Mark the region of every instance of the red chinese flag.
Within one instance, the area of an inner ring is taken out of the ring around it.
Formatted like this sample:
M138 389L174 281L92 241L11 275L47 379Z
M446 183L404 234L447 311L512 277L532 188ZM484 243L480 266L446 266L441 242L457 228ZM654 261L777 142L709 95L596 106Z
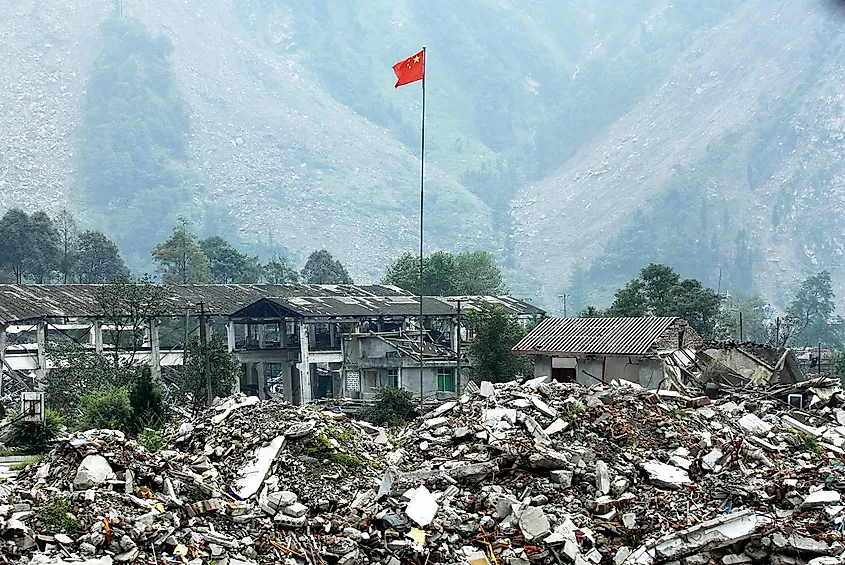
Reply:
M424 79L424 56L425 52L424 50L404 60L397 63L392 67L397 77L395 88Z

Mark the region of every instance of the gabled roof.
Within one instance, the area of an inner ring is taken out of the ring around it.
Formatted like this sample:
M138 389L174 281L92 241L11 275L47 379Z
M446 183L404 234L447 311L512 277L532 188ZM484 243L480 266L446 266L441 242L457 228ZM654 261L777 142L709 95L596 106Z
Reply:
M389 316L419 316L419 297L407 295L400 296L313 296L269 297L263 298L233 313L232 318L308 317L313 318L351 318ZM456 314L456 309L438 297L423 297L423 308L425 316L451 316Z
M513 349L514 353L562 356L605 355L645 355L654 352L663 345L664 337L673 326L687 325L683 319L674 317L647 317L623 318L549 318L544 320L519 342ZM690 328L685 329L692 333L696 333Z

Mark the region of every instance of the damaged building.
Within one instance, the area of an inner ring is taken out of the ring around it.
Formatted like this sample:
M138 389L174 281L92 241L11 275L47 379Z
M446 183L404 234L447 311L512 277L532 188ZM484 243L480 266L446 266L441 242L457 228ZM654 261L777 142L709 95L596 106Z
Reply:
M685 320L675 317L616 318L549 318L540 323L513 348L514 353L534 356L534 376L548 376L559 382L577 382L586 386L614 381L635 382L646 388L674 388L685 393L688 385L703 387L709 384L714 392L747 385L790 385L805 381L805 373L792 349L747 342L721 341L705 342Z
M463 312L498 307L523 318L543 315L543 310L508 296L423 297L424 325L422 353L419 344L419 297L391 285L165 285L161 307L132 332L140 334L129 348L119 340L120 324L104 315L96 297L100 285L0 285L0 395L40 388L52 365L47 352L50 342L73 341L90 350L148 363L155 374L167 380L168 372L182 365L186 341L198 336L200 324L205 326L207 335L219 334L242 367L240 383L233 383L233 389L262 398L277 396L298 404L329 397L371 398L379 386L396 385L426 396L460 391L460 372L469 363L460 345L470 338L462 327Z
M576 382L589 386L596 383L608 383L613 380L625 380L638 383L645 387L655 388L663 378L662 352L699 346L703 340L683 319L675 317L647 317L633 318L617 317L613 318L546 318L513 348L514 353L534 356L534 376L550 376L558 382Z

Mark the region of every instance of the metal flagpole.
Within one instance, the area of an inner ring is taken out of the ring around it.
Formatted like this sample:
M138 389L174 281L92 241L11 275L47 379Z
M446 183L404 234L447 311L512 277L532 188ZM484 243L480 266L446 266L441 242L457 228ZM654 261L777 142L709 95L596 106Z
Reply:
M419 274L420 278L419 289L419 357L420 405L422 406L424 397L423 358L424 334L423 310L424 284L423 237L424 233L424 162L425 140L425 80L426 46L422 47L423 54L422 101L421 142L420 198L420 203Z

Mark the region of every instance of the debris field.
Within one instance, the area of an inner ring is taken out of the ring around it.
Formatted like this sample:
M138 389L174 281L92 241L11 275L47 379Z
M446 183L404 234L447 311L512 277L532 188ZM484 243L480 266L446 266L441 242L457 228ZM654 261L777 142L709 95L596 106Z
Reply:
M648 565L659 563L738 565L756 563L831 565L843 562L845 510L840 494L845 486L845 398L837 383L823 379L801 383L806 408L793 408L772 388L748 386L719 398L649 390L627 382L587 387L539 379L497 385L484 382L459 398L444 402L406 427L385 430L332 411L240 396L224 399L198 417L170 430L167 447L154 454L116 430L94 430L64 438L49 455L0 487L0 563L25 564L188 563L192 565L321 564L487 564Z

